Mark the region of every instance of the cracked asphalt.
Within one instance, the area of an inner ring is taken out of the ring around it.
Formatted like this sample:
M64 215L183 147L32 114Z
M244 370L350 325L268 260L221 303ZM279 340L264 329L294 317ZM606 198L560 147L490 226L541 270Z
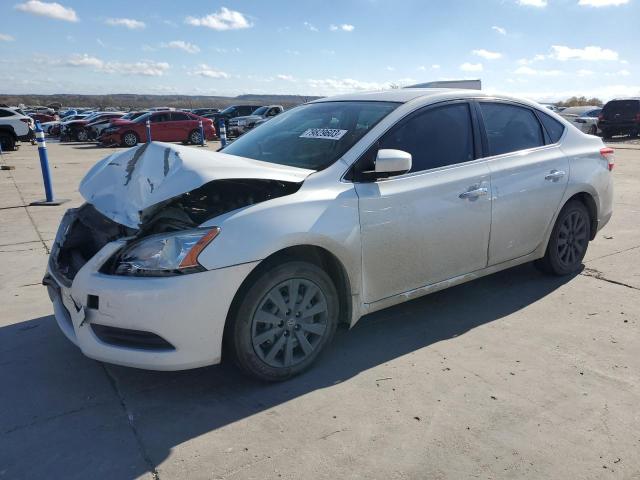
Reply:
M71 201L59 207L25 206L44 196L36 147L27 144L1 158L0 164L16 168L0 172L0 479L64 478L69 479L252 479L411 479L415 478L640 479L640 213L640 146L636 142L616 143L616 190L614 218L591 244L581 273L569 278L548 278L526 265L370 315L350 331L342 330L314 370L285 384L265 385L245 379L231 364L182 372L150 372L113 366L86 359L57 329L45 288L40 285L52 239L64 209L82 204L76 186L93 163L111 151L83 144L48 143L56 195Z

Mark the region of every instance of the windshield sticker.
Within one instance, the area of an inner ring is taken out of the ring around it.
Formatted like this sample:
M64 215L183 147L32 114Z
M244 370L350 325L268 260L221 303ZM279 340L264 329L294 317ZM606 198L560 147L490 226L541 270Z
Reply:
M340 140L349 130L336 129L318 128L310 128L301 134L299 138L314 138L334 140Z

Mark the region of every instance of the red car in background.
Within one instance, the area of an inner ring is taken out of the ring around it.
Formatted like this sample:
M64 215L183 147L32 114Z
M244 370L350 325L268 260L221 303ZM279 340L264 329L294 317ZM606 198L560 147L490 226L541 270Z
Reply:
M155 141L170 142L185 142L197 144L201 141L199 122L202 121L205 139L213 140L216 134L212 120L189 113L176 111L158 111L148 113L139 117L132 121L128 120L118 119L112 121L112 126L104 130L98 141L105 145L119 145L131 147L147 140L146 121L150 120L151 139Z
M59 118L57 114L52 115L41 113L34 113L30 115L34 120L35 121L33 122L38 121L41 123L50 122L59 120Z

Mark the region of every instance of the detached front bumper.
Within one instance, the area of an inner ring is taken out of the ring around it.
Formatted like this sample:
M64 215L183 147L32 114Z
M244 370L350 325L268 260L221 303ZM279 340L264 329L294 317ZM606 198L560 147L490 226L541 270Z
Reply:
M181 370L220 363L225 321L233 298L241 284L257 263L252 263L187 275L167 277L129 277L104 274L99 272L100 267L123 245L124 241L115 241L106 245L78 271L71 285L56 273L50 262L44 281L52 301L56 320L64 335L81 349L86 356L101 361L126 366L154 370Z

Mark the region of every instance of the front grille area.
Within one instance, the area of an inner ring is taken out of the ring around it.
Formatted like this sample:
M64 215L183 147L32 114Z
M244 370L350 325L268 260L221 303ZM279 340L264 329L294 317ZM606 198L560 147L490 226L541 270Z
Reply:
M96 336L103 342L107 344L121 347L160 351L167 351L176 350L173 345L161 337L153 333L144 331L121 328L91 323L91 327Z

